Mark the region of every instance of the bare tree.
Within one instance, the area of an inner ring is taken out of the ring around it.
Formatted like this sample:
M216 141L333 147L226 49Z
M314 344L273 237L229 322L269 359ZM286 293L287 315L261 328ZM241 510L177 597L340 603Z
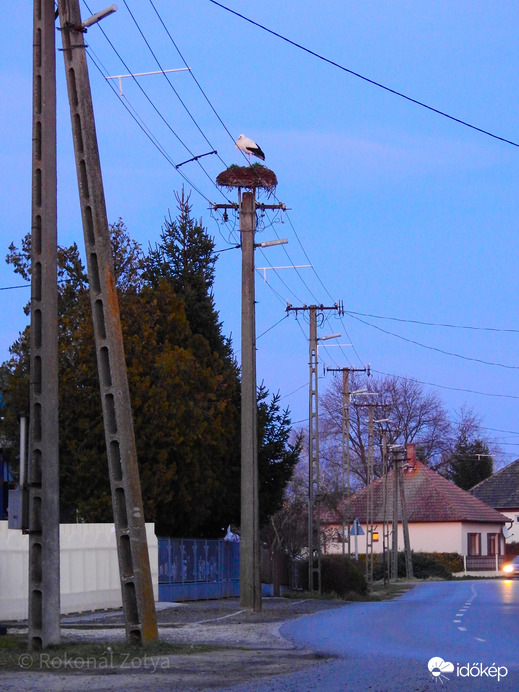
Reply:
M376 404L374 420L389 419L389 424L374 424L374 475L378 478L382 473L382 425L387 431L387 445L416 443L418 459L435 469L441 467L452 448L453 438L453 427L443 401L436 393L427 391L418 383L409 379L386 376L380 377L355 376L352 372L350 380L350 391L365 389L378 396L364 397L360 395L351 396L349 431L352 488L365 486L367 479L368 411L365 401L371 401ZM327 473L332 476L343 463L341 447L343 404L342 382L335 378L321 399L321 413L320 420L322 460L328 467Z

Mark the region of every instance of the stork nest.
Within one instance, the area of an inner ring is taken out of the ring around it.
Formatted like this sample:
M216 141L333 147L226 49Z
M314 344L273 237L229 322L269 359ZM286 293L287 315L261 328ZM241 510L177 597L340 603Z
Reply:
M229 189L240 187L249 189L264 188L269 192L273 192L277 185L277 178L274 172L261 164L256 163L250 166L240 167L242 166L232 165L227 169L219 174L216 179L217 185Z

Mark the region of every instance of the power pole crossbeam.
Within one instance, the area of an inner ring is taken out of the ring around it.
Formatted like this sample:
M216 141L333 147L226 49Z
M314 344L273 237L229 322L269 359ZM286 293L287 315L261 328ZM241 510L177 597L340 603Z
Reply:
M34 0L33 47L33 115L31 269L30 387L30 419L28 475L29 493L28 529L29 537L29 587L28 636L29 650L39 650L60 642L59 487L58 402L57 256L56 108L55 15L54 0Z
M155 609L130 400L109 231L84 43L79 6L79 0L59 0L58 3L74 145L88 272L109 471L127 641L145 646L158 639Z

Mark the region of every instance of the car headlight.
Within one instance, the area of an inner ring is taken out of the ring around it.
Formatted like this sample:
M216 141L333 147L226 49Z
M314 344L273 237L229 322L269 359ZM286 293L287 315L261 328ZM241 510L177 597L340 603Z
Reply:
M509 564L506 565L502 567L504 568L502 568L504 572L509 573L514 571L514 569L513 565Z

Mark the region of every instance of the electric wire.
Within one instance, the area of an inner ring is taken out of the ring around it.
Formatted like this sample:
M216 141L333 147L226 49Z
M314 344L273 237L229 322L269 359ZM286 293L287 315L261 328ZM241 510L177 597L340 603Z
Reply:
M395 321L404 323L415 324L426 326L442 327L447 328L463 330L484 331L503 333L519 333L519 329L508 328L481 327L477 326L453 324L447 323L440 323L423 321L411 319L406 319L360 312L349 310L345 310L345 313L352 316L360 316L378 319Z
M207 137L176 89L175 88L165 71L150 43L146 37L138 21L128 5L127 0L122 0L143 40L148 48L161 72L162 72L168 84L190 118L206 142L212 150L216 150L214 146ZM227 165L223 159L217 154L218 157L223 164Z
M188 67L188 64L174 40L165 23L153 2L150 0L151 5L168 36L173 46L174 46L185 66ZM234 144L234 138L212 104L210 100L198 81L190 68L190 72L194 80L209 105L231 139ZM317 299L295 265L286 248L283 248L288 259L294 267L295 271L302 283L316 301ZM143 38L146 42L160 69L163 69L154 52L148 42L145 38L142 31L131 12L126 1L124 3L137 26ZM291 220L289 219L291 226L308 262L311 263ZM322 286L325 288L324 284L315 270L316 269L312 266L314 272ZM281 282L288 288L283 279L278 275ZM212 144L206 139L209 145L214 148ZM292 295L296 295L289 289L288 289ZM279 236L274 229L276 235L279 240ZM220 159L225 166L224 160ZM244 152L241 152L246 159Z
M371 372L377 374L402 380L446 390L472 394L489 397L510 399L515 400L519 400L519 395L504 394L498 393L492 393L469 389L467 388L456 387L429 382L406 376L389 373L381 371L371 368Z
M233 136L218 113L191 69L185 59L164 22L161 16L155 6L153 0L149 0L150 3L172 44L177 51L185 67L189 67L189 73L207 102L211 109L234 144L234 138Z
M406 342L411 343L425 349L434 351L446 355L468 361L477 362L481 364L513 370L519 370L519 366L514 365L510 365L492 361L488 361L483 359L467 356L428 345L422 343L387 330L366 321L357 316L351 315L354 319L383 333L394 337Z
M124 59L100 24L96 24L101 32L125 68L132 76L135 83L153 109L168 129L191 156L195 158L196 156L172 127L168 121L136 78ZM197 158L196 164L197 163L211 183L226 200L226 198L222 190L216 183ZM90 13L91 10L85 0L82 0Z
M107 81L109 87L110 87L129 114L146 136L165 159L194 190L206 201L211 204L206 195L186 176L184 172L177 169L173 159L169 155L139 116L134 112L127 99L121 99L115 86L109 81ZM88 53L94 65L103 77L106 77L106 74L98 63L94 53L89 46Z
M473 130L497 140L511 145L515 147L519 147L519 143L509 139L496 135L489 131L474 125L462 119L458 118L398 91L348 68L296 42L291 40L279 33L214 0L208 0L213 4L225 10L249 23L303 51L347 73L383 90L459 124Z
M502 364L495 363L491 363L487 361L483 361L479 359L471 359L466 357L459 354L454 354L447 352L442 351L441 349L437 349L434 347L428 347L418 342L411 342L426 348L431 348L432 350L436 350L447 355L450 355L463 358L469 360L474 360L478 362L481 362L485 364L494 365L498 365L504 367L514 368L517 366L506 366ZM218 115L204 91L196 78L192 75L204 96L215 114L230 137L233 139L231 134L227 127L226 127L224 123ZM298 242L303 252L305 257L310 264L312 264L295 228L288 214L287 215L288 219L291 227ZM170 34L157 11L152 1L150 0L150 3L152 6L164 27L177 51L186 65L187 67L187 64L184 59L182 55L178 49ZM333 298L327 289L316 270L312 265L312 268L318 280L328 295L333 299ZM519 330L495 330L488 327L487 331L519 331ZM359 355L354 346L353 349L362 364L362 360ZM405 341L405 338L395 334L388 332L388 334L395 336L398 338L403 338ZM307 289L309 288L305 281L299 276L300 279ZM350 314L351 316L355 315L354 311L347 311L346 314ZM281 281L287 286L281 278L277 271L276 273ZM347 337L351 342L352 340L347 333L347 330L345 329ZM287 252L287 256L292 263L294 263L290 257ZM274 290L272 286L267 282L272 291ZM286 318L284 316L281 321L275 324L278 324ZM365 323L371 326L377 328L375 325L370 325L369 323ZM281 298L278 293L277 295L278 299L282 299ZM440 326L452 326L450 325L437 325ZM441 385L432 385L436 386L443 387ZM499 395L488 395L491 396L501 396ZM467 392L471 392L471 390L466 390ZM222 8L227 9L223 5ZM504 396L510 396L508 395L501 395ZM124 5L127 5L126 1ZM218 2L213 4L219 4ZM299 325L301 329L302 331L301 325ZM211 146L213 145L208 142ZM316 57L321 57L320 55ZM478 129L477 127L473 129ZM274 291L275 295L277 293ZM362 314L361 312L357 314ZM384 329L380 331L385 331ZM191 184L189 180L189 184ZM315 294L313 297L315 298ZM465 327L468 329L469 327ZM477 392L475 393L481 393ZM259 27L262 28L264 27ZM408 99L411 100L413 99ZM435 109L430 109L433 110ZM376 317L378 316L373 316ZM306 339L306 334L305 337Z

